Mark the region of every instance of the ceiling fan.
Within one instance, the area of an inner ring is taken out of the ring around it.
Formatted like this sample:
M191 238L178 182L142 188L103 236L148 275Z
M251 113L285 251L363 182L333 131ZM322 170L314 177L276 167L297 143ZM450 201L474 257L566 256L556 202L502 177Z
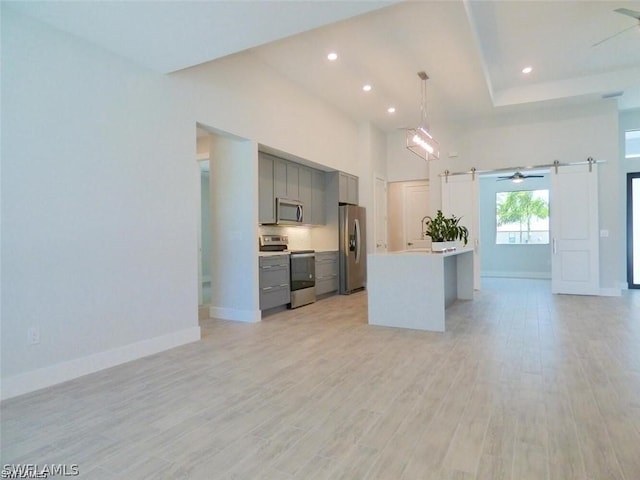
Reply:
M510 180L514 183L519 183L523 182L526 178L542 178L545 176L543 175L525 175L518 171L517 170L514 174L507 176L499 176L497 180L498 181Z
M592 45L593 48L625 32L634 28L640 28L640 12L628 9L622 8L613 10L614 12L629 16L637 20L638 23L622 30L602 40Z

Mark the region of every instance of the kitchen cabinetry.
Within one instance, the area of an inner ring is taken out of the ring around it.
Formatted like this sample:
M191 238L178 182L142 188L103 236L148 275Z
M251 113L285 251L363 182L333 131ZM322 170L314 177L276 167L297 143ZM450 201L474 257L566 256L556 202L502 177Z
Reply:
M275 223L276 219L275 207L277 198L283 198L301 201L305 208L305 215L304 222L313 225L320 225L325 224L325 173L321 171L279 158L259 151L259 222L265 224Z
M274 206L275 204L275 198L289 198L287 194L287 161L261 154L259 158L273 158L273 192Z
M274 184L274 158L264 155L259 157L259 221L262 223L272 223L276 221L275 212L275 203Z
M319 225L323 225L326 223L325 204L325 173L318 170L312 170L311 177L311 197L310 220L312 224Z
M274 198L284 198L292 200L300 200L299 187L299 174L300 166L296 164L261 153L259 159L273 160L273 184Z
M286 186L287 184L286 198L293 200L301 200L300 196L299 181L300 166L291 162L287 162L286 167Z
M339 203L345 203L349 204L358 205L358 177L343 172L339 172Z
M298 198L305 207L304 214L304 222L310 224L314 224L312 216L312 187L311 182L312 178L311 169L303 166L298 166L298 191L299 195Z
M326 252L316 252L315 257L316 283L315 287L317 296L337 291L338 287L338 251L328 251Z
M285 254L281 255L276 255L259 257L259 286L260 290L259 297L260 309L265 310L290 303L290 275L289 256Z

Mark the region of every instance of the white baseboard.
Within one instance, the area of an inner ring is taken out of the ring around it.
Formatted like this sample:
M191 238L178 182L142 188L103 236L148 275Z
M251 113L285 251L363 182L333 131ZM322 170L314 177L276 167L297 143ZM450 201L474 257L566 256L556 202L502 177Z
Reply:
M260 310L243 310L230 308L210 306L210 317L214 318L252 323L255 323L261 321L261 314Z
M600 288L599 291L599 295L602 296L618 297L622 295L621 288L610 287L608 288Z
M543 279L551 279L551 272L536 272L514 271L481 271L481 277L513 278Z
M201 336L200 327L190 328L138 342L121 347L53 365L3 379L0 397L4 400L54 385L134 360L200 340Z

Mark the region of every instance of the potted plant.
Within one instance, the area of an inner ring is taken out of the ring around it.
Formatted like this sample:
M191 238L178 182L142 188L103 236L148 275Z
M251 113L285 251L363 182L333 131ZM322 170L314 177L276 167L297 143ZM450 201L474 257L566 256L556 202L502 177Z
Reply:
M465 226L459 225L461 218L454 215L447 217L444 216L441 210L438 210L435 218L427 217L426 228L424 234L432 238L432 246L431 248L433 252L442 252L455 249L455 242L460 239L467 246L469 232Z

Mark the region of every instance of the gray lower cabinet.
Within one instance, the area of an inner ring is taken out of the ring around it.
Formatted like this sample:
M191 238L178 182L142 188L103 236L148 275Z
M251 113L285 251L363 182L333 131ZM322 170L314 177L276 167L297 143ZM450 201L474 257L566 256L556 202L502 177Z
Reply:
M289 255L272 255L274 256L259 257L259 283L260 293L259 295L260 309L265 310L290 303L290 278Z
M321 295L337 291L338 287L338 251L328 251L326 252L316 252L315 257L316 281L316 295Z

